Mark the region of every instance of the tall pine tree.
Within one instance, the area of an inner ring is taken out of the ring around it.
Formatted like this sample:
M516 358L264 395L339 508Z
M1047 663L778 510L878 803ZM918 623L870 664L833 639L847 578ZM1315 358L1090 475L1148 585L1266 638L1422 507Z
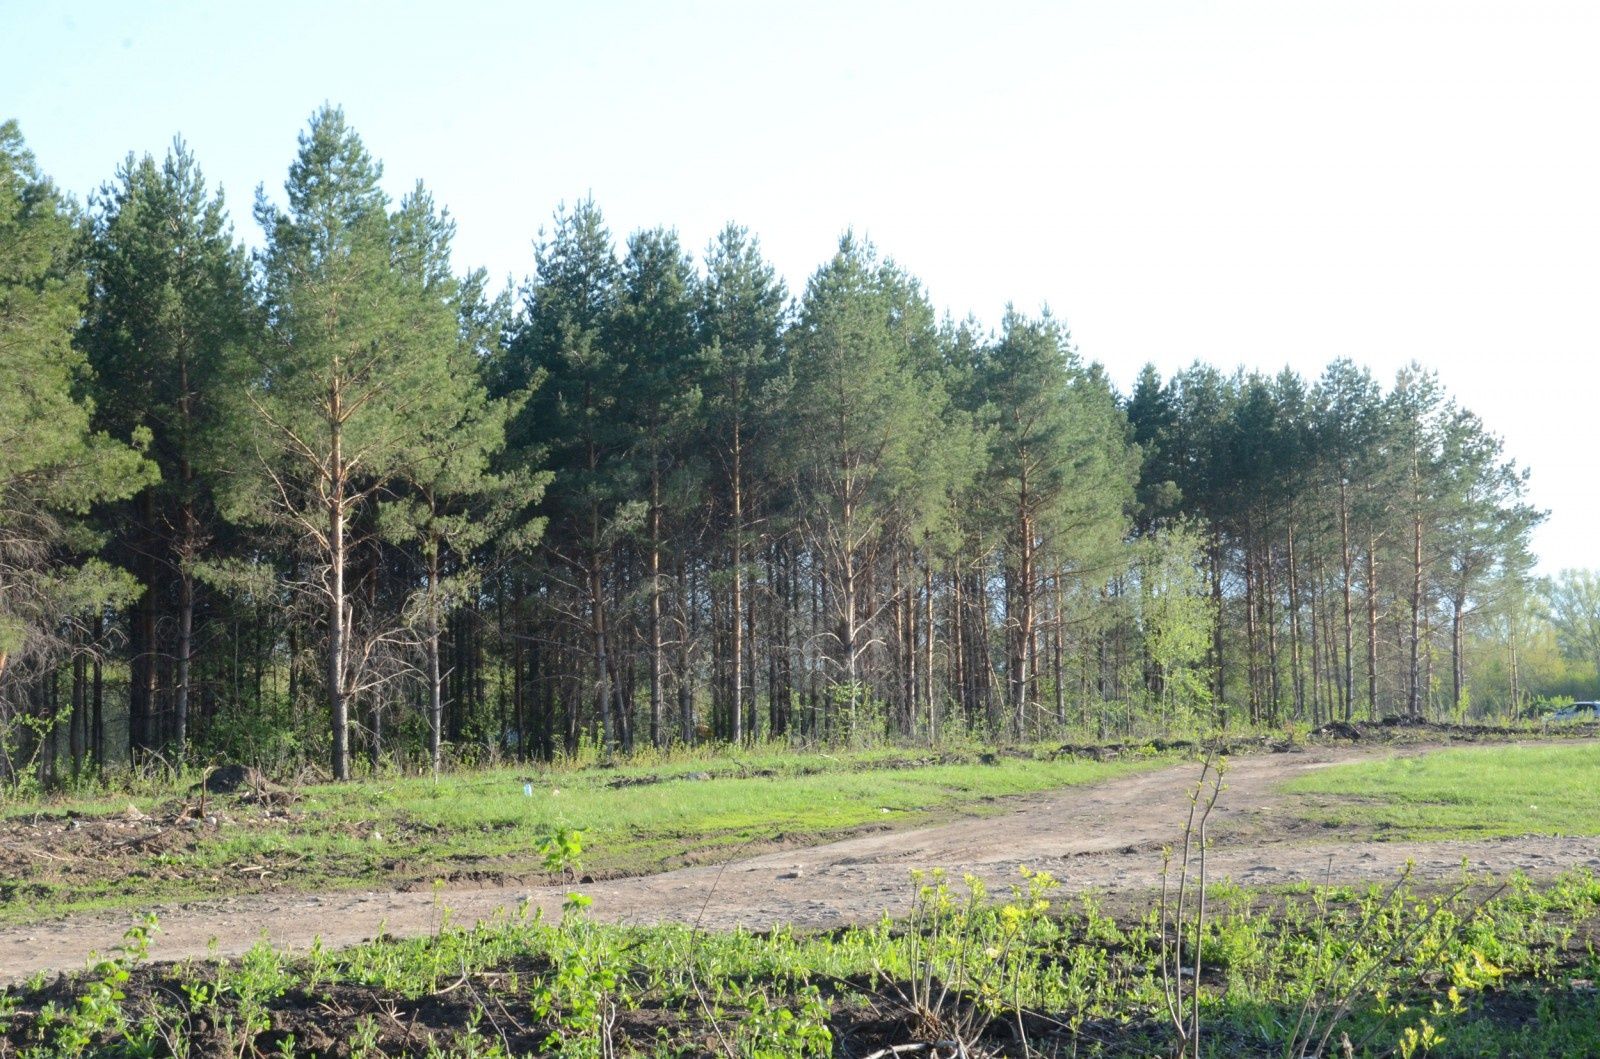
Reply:
M40 172L14 121L0 124L0 362L6 366L0 373L0 781L14 777L24 729L18 723L29 705L24 685L40 677L65 645L59 635L63 621L102 608L130 595L130 583L111 569L85 558L95 543L79 519L93 503L125 497L155 480L156 467L127 445L91 428L93 405L84 392L89 366L71 341L83 305L84 277L77 254L78 230L74 211Z
M259 194L256 212L268 238L261 257L268 331L250 400L260 477L235 491L234 506L274 522L307 548L310 573L304 586L323 614L325 691L330 720L332 773L340 781L350 776L350 700L374 679L372 664L394 626L369 608L360 621L347 582L351 555L374 533L374 502L416 459L419 436L439 413L435 401L450 385L450 361L458 340L453 304L425 281L438 262L418 264L418 256L438 252L437 242L414 237L405 226L419 218L391 216L379 182L382 172L337 108L325 107L313 115L286 183L288 210L276 209Z
M79 337L97 373L98 420L119 438L147 433L162 482L143 491L119 512L118 550L137 571L144 591L133 619L130 746L151 747L167 736L181 758L189 741L198 567L212 554L218 526L213 487L239 455L232 390L243 381L242 352L255 339L247 255L234 239L221 194L210 195L197 164L180 139L159 166L151 156L128 159L96 199L89 253L90 301ZM161 724L157 704L157 614L168 601L176 612L175 663L168 724Z

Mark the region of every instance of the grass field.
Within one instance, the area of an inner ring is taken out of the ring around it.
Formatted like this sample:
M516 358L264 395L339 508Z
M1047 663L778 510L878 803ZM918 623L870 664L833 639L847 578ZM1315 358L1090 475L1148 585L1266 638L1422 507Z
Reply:
M537 875L544 869L540 845L562 828L583 831L583 871L598 877L647 873L727 858L776 842L813 843L867 827L908 826L956 814L997 810L1006 796L1094 782L1166 761L1158 756L1115 762L969 754L946 759L896 750L830 755L759 754L736 758L695 756L625 767L560 770L500 770L306 787L286 809L266 809L216 797L201 811L196 792L169 790L135 796L118 792L6 808L0 829L0 921L20 921L90 907L115 907L280 887L311 890Z
M1600 835L1600 742L1571 745L1488 746L1437 751L1421 757L1399 757L1327 768L1286 784L1287 792L1306 797L1299 809L1315 819L1377 831L1381 837L1399 839L1483 838L1522 834Z

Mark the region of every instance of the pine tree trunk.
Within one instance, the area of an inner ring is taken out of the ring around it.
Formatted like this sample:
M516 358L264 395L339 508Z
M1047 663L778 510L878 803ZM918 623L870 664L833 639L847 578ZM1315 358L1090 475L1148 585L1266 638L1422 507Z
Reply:
M1020 588L1021 592L1018 629L1018 676L1016 694L1015 735L1021 740L1027 731L1028 710L1032 703L1036 675L1033 668L1036 627L1036 543L1031 512L1027 512L1021 520ZM1024 478L1022 494L1026 512L1029 501L1028 484Z
M1431 713L1436 713L1436 704L1433 698L1435 652L1433 648L1433 631L1431 610L1423 610L1421 634L1423 645L1423 674L1421 684L1421 702L1419 716L1426 718Z
M935 695L934 670L935 632L932 556L925 556L923 565L924 583L924 698L927 708L930 746L937 741L940 720Z
M328 539L331 563L328 615L329 641L326 675L332 734L331 767L335 781L347 781L349 777L349 739L348 706L345 693L345 564L346 560L345 489L339 397L336 390L332 400L331 430L332 437L330 465L333 479L328 507L329 521Z
M42 751L39 757L39 777L41 786L52 786L57 778L57 766L60 753L60 727L59 723L60 703L59 689L60 685L60 672L58 668L51 668L46 676L43 691L43 719L46 725Z
M1034 536L1028 506L1029 498L1027 476L1023 473L1020 484L1016 543L1018 548L1016 583L1011 591L1017 607L1012 630L1013 637L1010 669L1012 721L1013 736L1020 739L1023 735L1031 675L1028 666L1034 629Z
M188 749L195 587L191 563L201 544L198 519L195 514L192 498L195 474L186 450L180 460L179 474L184 495L180 513L181 541L178 548L180 597L175 710L175 740L177 756L185 757ZM180 410L185 441L191 436L190 390L187 355L180 356Z
M1224 617L1223 611L1222 574L1223 557L1220 530L1213 528L1210 551L1210 575L1213 616L1211 659L1214 682L1213 695L1216 706L1220 709L1225 707Z
M847 546L843 562L841 601L841 624L839 639L842 648L848 698L848 731L850 738L854 739L857 733L859 689L858 685L857 628L857 591L854 550Z
M575 629L572 635L573 642L569 645L564 637L561 645L567 658L571 660L573 668L570 677L558 691L552 680L551 701L553 706L558 693L564 701L565 711L563 733L563 744L568 757L576 753L579 746L582 729L581 680L584 661L579 655L578 635Z
M1254 545L1247 536L1244 551L1245 567L1244 571L1246 631L1246 671L1248 690L1248 704L1251 723L1258 726L1262 721L1260 681L1258 650L1258 608L1257 575Z
M435 776L439 774L442 764L443 701L440 659L440 627L438 607L438 589L439 567L436 542L434 542L428 557L428 608L426 654L429 702L428 706L429 728L429 758L432 771Z
M1376 542L1376 537L1369 539L1367 554L1367 665L1369 718L1376 720L1378 715L1378 698L1377 691L1379 630Z
M758 671L755 658L757 642L756 608L757 592L753 590L746 593L746 603L744 641L746 655L744 660L743 671L749 683L750 694L745 697L746 711L744 726L747 741L752 742L759 738L759 719L757 699L755 692Z
M155 744L154 728L157 717L158 677L157 672L157 564L154 541L146 540L140 563L142 568L139 579L144 588L138 607L137 634L134 638L134 664L131 676L129 726L130 761L139 761ZM149 534L156 521L153 489L145 489L142 501L144 532Z
M955 704L966 721L967 729L971 730L974 708L969 692L966 666L967 654L967 633L965 616L963 612L965 604L964 579L961 575L958 564L952 563L949 575L950 587L949 679L950 699Z
M194 604L194 578L186 563L179 575L180 598L179 603L179 623L177 649L177 670L175 700L175 751L180 760L187 755L189 731L190 682Z
M1452 698L1451 707L1453 711L1461 710L1463 702L1463 693L1465 688L1463 651L1464 645L1464 623L1465 589L1461 588L1457 593L1453 602L1451 639L1452 661Z
M894 695L898 701L894 724L905 737L910 735L917 712L917 611L915 591L905 577L901 577L901 551L894 552L894 669L899 687Z
M138 634L135 638L134 649L133 683L130 689L129 738L130 762L142 761L146 752L153 747L152 730L157 704L158 680L156 662L156 612L154 582L146 582L146 588L138 606L137 625Z
M830 719L831 715L831 702L822 698L822 670L823 660L820 651L809 652L810 662L808 670L808 695L811 718L811 732L814 738L820 734L825 741L831 737ZM811 561L813 575L810 579L810 620L809 627L814 643L823 628L822 609L823 578L815 574L819 568L817 555L813 551Z
M94 622L94 634L95 651L92 666L90 697L90 752L93 764L98 769L103 768L105 763L105 731L103 705L104 680L100 650L103 642L104 632L104 613L97 613Z
M1065 729L1064 659L1063 638L1063 608L1062 571L1058 565L1054 578L1054 594L1055 610L1052 628L1052 643L1055 714L1058 727Z
M299 717L299 697L300 683L299 644L298 627L291 616L287 630L288 655L287 664L287 698L291 716Z
M616 746L610 684L611 670L608 646L606 611L600 555L596 554L591 559L588 579L594 648L595 709L601 729L604 751L608 756Z
M1304 675L1302 669L1302 648L1300 592L1294 521L1291 513L1287 526L1286 538L1287 584L1290 639L1291 684L1295 717L1298 721L1306 718L1306 699ZM1313 718L1319 723L1321 718Z
M527 760L528 727L526 723L526 700L528 687L523 666L523 650L524 630L523 625L524 589L520 575L514 575L513 598L510 619L511 630L509 634L511 659L512 689L512 722L516 736L516 758L520 763Z
M783 633L781 614L784 597L779 568L778 544L770 541L764 553L767 576L767 612L769 629L767 648L765 654L767 662L768 728L769 737L781 736L784 731L780 691L779 655Z
M1420 662L1423 581L1422 520L1419 470L1413 466L1413 546L1412 550L1413 568L1409 638L1409 665L1407 711L1411 717L1422 716L1422 682Z
M1331 715L1337 706L1340 716L1347 721L1353 721L1353 702L1343 697L1346 687L1343 677L1346 670L1345 661L1340 658L1339 628L1340 622L1339 604L1337 598L1324 594L1320 617L1322 629L1320 642L1324 659L1323 694Z
M1275 726L1280 722L1281 695L1280 663L1277 631L1279 618L1276 613L1277 591L1275 578L1276 566L1273 546L1269 542L1263 567L1263 581L1262 604L1267 641L1267 667L1266 682L1268 697L1268 722Z
M510 728L507 713L508 698L506 625L505 610L505 586L503 582L495 585L495 610L496 614L495 631L496 642L494 646L496 701L496 748L502 752L508 748Z
M1348 486L1341 475L1340 490L1340 512L1343 624L1343 663L1342 702L1345 721L1351 720L1353 715L1353 664L1354 654L1352 600L1353 566L1349 523Z
M732 572L729 620L729 658L730 664L729 711L730 715L729 738L736 746L744 740L743 713L743 634L742 622L743 600L743 509L742 480L742 444L738 421L734 423L732 454L731 487L732 521Z
M81 775L85 757L86 701L86 657L81 649L74 652L73 660L73 676L71 696L71 715L69 721L69 749L74 780Z
M1309 704L1315 724L1334 718L1334 699L1324 700L1322 682L1325 665L1331 665L1331 661L1324 663L1319 637L1322 627L1319 609L1319 586L1325 584L1323 566L1319 558L1312 573L1312 579L1306 590L1309 625L1308 636L1310 649L1309 670Z
M682 740L687 744L693 745L696 736L694 720L690 663L690 647L691 633L689 617L695 604L692 586L686 576L684 556L679 553L676 570L680 607L678 634L677 695Z

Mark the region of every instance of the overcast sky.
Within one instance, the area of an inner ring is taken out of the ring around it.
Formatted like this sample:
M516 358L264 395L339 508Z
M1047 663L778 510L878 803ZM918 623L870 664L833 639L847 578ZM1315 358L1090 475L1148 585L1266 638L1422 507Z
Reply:
M618 233L668 223L697 249L728 219L750 226L795 291L852 225L923 280L939 308L995 324L1007 300L1030 312L1046 302L1069 323L1078 347L1126 388L1146 360L1168 374L1194 360L1316 376L1330 358L1349 355L1386 379L1411 358L1432 367L1532 471L1532 500L1553 513L1536 539L1544 570L1600 565L1595 396L1600 374L1600 3L1264 0L1260 2L716 3L53 3L0 0L0 118L16 117L44 169L81 200L131 151L160 153L181 132L211 180L225 186L241 237L259 242L248 208L258 182L276 196L309 113L325 100L342 105L399 196L421 177L458 219L457 263L520 279L532 268L531 242L558 203L592 194Z

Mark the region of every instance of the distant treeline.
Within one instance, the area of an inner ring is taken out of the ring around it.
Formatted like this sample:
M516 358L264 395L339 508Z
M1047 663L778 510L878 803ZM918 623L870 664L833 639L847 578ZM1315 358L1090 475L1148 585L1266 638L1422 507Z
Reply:
M483 272L452 271L453 223L420 183L396 205L380 189L381 169L337 109L321 109L301 137L281 208L257 195L263 249L247 253L181 141L163 160L130 156L83 210L63 198L38 170L12 123L0 137L0 774L51 778L112 761L236 757L278 766L318 760L344 779L357 761L425 763L485 752L546 758L586 743L620 750L678 740L933 738L960 730L1004 739L1157 725L1278 724L1394 713L1511 712L1572 673L1526 675L1517 659L1540 644L1524 477L1491 434L1422 367L1404 369L1387 389L1356 365L1338 360L1316 381L1195 366L1165 381L1148 367L1126 397L1074 349L1059 319L1009 310L997 332L939 317L915 278L851 234L793 298L746 229L729 225L697 260L666 227L637 232L619 249L592 201L558 210L521 288L494 295Z

